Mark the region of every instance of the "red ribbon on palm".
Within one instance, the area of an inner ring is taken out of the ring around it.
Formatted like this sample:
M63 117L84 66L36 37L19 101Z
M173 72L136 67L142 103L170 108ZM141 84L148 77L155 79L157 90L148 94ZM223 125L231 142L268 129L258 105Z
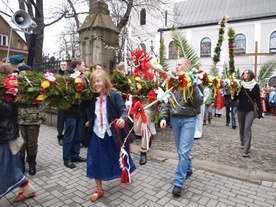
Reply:
M155 77L154 76L149 70L151 67L150 59L151 61L152 57L148 56L144 50L145 49L139 49L131 53L132 60L132 64L133 62L135 68L134 69L134 74L138 74L139 76L139 73L143 73L147 79L151 80Z
M182 88L186 86L187 86L188 82L186 79L186 75L184 72L183 74L179 74L178 77L177 82L180 88Z
M144 108L140 101L137 101L133 106L130 112L131 116L132 114L135 120L138 120L141 115L142 123L147 123L147 116L146 116Z
M11 74L7 76L4 81L4 87L7 88L7 89L16 87L17 89L18 85L18 83L17 76L15 74Z
M235 81L233 79L230 83L231 87L234 89L238 88L237 87L237 85Z
M157 100L157 93L156 95L155 90L151 90L148 94L147 103L149 104ZM158 106L159 103L157 101L154 105L153 103L154 106Z

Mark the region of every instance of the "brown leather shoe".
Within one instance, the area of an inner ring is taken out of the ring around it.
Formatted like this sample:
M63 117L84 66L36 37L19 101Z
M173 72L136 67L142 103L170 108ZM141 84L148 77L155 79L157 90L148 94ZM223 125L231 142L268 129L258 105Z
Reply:
M242 156L245 157L249 157L249 154L247 153L243 153Z

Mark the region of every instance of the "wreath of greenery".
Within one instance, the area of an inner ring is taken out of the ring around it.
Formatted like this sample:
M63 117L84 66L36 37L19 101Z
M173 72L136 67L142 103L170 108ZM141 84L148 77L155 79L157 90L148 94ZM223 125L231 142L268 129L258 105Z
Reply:
M156 87L154 80L144 80L138 77L128 76L125 75L118 71L114 71L110 76L110 80L114 88L115 88L122 93L123 97L126 98L126 96L131 95L135 100L143 102L147 100L148 94L150 91L155 89Z
M81 91L77 91L77 85L74 78L72 78L68 75L62 76L56 75L56 80L52 83L46 88L44 93L45 99L40 101L46 102L45 103L49 108L54 107L58 107L63 109L67 109L71 106L80 104L84 100L91 99L94 95L90 90L88 84L84 83L84 85ZM41 94L42 84L45 80L44 74L39 72L32 72L17 76L18 86L18 92L14 98L13 102L19 104L34 103L38 104L35 101L40 94ZM0 76L0 95L3 99L7 89L5 87L3 83L7 76L2 74Z
M59 75L55 75L55 81L49 84L47 88L42 87L44 81L46 80L44 74L40 72L32 72L17 76L18 86L18 92L14 98L13 102L19 105L29 103L37 104L41 102L45 104L50 108L54 107L58 107L63 109L67 109L71 106L80 104L84 100L88 100L94 98L94 93L92 93L87 82L85 80L81 90L78 89L74 79L68 75L61 76ZM143 80L129 76L126 76L119 72L114 72L110 77L111 82L114 88L121 92L125 97L131 94L135 100L143 102L147 100L148 93L156 87L154 80ZM4 99L7 89L4 85L4 82L7 76L8 75L0 74L0 97ZM38 98L43 92L43 98L42 100Z

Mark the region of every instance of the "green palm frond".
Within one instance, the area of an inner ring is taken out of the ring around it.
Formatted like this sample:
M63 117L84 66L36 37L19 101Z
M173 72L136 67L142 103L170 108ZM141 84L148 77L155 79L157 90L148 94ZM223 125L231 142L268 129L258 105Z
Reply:
M224 62L223 69L223 70L220 78L223 79L228 79L229 78L230 80L229 75L229 69L227 64L225 63Z
M239 68L238 68L236 73L236 77L237 79L241 79L240 74L241 74Z
M164 68L168 68L169 66L168 59L166 59L166 50L164 42L164 38L161 39L160 47L159 56L160 60L159 62L163 67Z
M172 38L174 42L174 44L178 53L179 57L185 57L189 59L191 63L191 69L195 68L198 69L201 65L200 61L199 63L199 58L193 47L188 43L187 39L183 36L181 32L177 30L174 30L172 33Z
M276 62L274 59L273 61L269 61L265 63L261 66L260 70L257 76L257 80L260 86L261 87L265 87L267 83L267 81L273 74L276 70Z
M210 70L208 74L210 77L218 77L219 75L219 68L215 67L217 66L212 65Z

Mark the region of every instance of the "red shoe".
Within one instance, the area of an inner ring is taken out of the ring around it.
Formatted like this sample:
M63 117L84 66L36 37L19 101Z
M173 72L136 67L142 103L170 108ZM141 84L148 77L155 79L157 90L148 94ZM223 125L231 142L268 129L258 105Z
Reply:
M35 194L37 193L33 192L27 195L24 195L23 192L19 192L17 196L13 199L13 202L19 202L31 197L35 196Z
M98 189L94 192L96 193L94 193L90 196L90 200L93 202L97 201L103 194L103 190L102 189Z

